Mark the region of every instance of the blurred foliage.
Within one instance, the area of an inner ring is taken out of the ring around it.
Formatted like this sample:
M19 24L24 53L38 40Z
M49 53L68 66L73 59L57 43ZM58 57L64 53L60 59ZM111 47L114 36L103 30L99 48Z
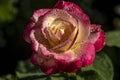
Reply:
M15 15L17 11L17 9L13 6L13 2L14 4L15 0L1 0L0 3L0 22L10 21L14 18L12 17L15 16Z
M113 46L120 47L120 31L108 31L110 32L106 32L107 37L106 35L106 37L107 43L105 43L109 46Z
M0 80L17 80L17 78L16 78L12 75L11 74L7 74L7 75L0 77Z
M0 76L1 74L0 80L66 80L66 78L70 80L97 80L119 80L120 78L120 53L120 30L120 11L119 0L117 1L112 0L108 2L109 1L99 0L64 0L66 1L70 1L75 3L81 7L86 14L90 17L91 23L93 23L100 24L102 28L106 33L106 45L104 49L100 53L96 54L96 57L94 62L91 66L80 69L75 75L70 76L65 73L56 74L49 76L42 73L38 66L35 66L30 63L28 59L30 56L32 51L31 51L29 46L23 39L23 32L26 25L29 21L30 18L35 10L43 8L52 8L58 0L0 0L0 49L2 53L0 57L0 64L1 62L0 69Z

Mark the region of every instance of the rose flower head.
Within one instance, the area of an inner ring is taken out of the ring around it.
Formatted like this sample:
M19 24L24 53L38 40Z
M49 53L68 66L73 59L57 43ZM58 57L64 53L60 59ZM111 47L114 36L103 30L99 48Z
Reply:
M31 58L31 62L34 64L39 65L41 69L44 73L49 74L56 73L61 71L70 73L71 72L76 72L79 68L91 65L95 57L95 53L98 51L100 51L103 47L105 43L105 34L101 28L101 25L91 24L88 16L84 13L83 12L81 8L80 8L75 4L71 2L66 2L62 0L59 0L55 6L51 9L40 9L35 11L33 15L30 19L30 22L26 27L24 31L24 38L27 42L31 44L33 52Z

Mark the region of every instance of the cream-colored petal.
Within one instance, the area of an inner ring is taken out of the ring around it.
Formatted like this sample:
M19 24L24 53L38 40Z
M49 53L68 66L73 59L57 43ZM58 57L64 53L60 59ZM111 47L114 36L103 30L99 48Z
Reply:
M51 49L53 51L60 53L69 49L70 49L76 38L78 34L77 35L78 31L76 27L70 36L69 36L68 40L67 40L64 42L63 42L56 46Z
M87 41L88 37L90 34L90 26L89 25L87 26L83 26L83 25L79 20L78 24L79 28L78 26L79 33L78 31L78 35L76 39L74 44L73 45L72 49L73 49L79 46L79 44L80 44Z
M53 46L57 45L60 41L59 40L50 29L46 28L45 31L47 38L47 39L49 42L51 46Z

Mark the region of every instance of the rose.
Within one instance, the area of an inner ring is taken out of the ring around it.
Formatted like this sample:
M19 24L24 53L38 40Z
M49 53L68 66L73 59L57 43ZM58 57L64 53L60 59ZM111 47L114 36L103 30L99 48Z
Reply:
M47 74L56 73L61 71L68 72L74 72L78 69L85 66L89 66L93 61L95 56L95 52L96 52L102 49L105 43L105 35L103 31L100 26L101 25L91 24L90 25L90 21L87 15L83 13L83 11L75 4L71 2L67 2L60 0L58 2L53 9L42 9L35 11L32 17L30 22L26 27L24 31L24 39L32 45L33 53L31 57L31 60L33 64L35 64L39 65L42 71Z

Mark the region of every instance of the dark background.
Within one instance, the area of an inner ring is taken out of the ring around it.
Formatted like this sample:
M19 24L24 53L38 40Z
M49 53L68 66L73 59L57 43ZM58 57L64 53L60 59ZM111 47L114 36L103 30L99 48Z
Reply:
M23 36L23 32L26 25L29 21L29 19L32 15L35 10L42 8L52 8L55 4L58 1L56 0L0 0L0 76L5 75L10 73L13 74L15 73L16 66L18 61L27 59L30 57L31 53L30 45L24 41ZM91 23L94 23L102 25L102 29L107 32L107 31L120 30L120 4L119 0L68 0L66 1L71 1L79 5L83 10L90 18L91 19ZM120 49L116 47L107 47L107 46L104 48L108 48L108 51L106 51L110 57L113 63L115 75L114 76L114 80L116 80L120 79L119 75L120 71ZM110 50L115 51L112 55L112 53L108 53L111 51ZM118 8L118 4L119 6L119 11Z

